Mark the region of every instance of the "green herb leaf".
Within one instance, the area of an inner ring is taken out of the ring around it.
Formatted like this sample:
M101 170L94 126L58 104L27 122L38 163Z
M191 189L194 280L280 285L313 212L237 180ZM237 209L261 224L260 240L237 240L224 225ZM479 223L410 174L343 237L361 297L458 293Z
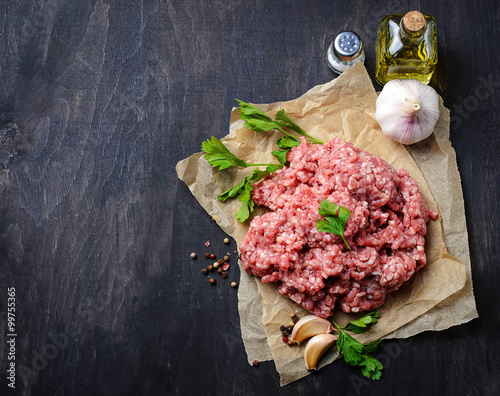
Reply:
M307 134L299 125L292 121L283 109L278 111L275 116L275 120L273 120L262 111L255 106L237 99L236 99L240 106L238 108L241 119L245 121L245 126L257 132L267 132L275 129L281 132L287 136L293 138L293 136L283 128L287 128L293 131L299 135L304 136L309 143L322 144L323 142Z
M298 134L305 137L309 143L320 144L325 143L313 137L306 133L299 125L292 121L290 117L286 113L283 109L282 109L277 112L275 116L275 120L283 122L282 126L286 127L292 130Z
M287 155L291 148L296 147L300 145L300 141L296 138L288 136L286 136L277 140L277 145L283 150L278 150L272 151L272 154L276 156L280 163L284 166L287 161Z
M260 170L256 168L252 173L230 189L222 193L218 196L218 200L225 201L228 199L237 197L242 204L236 215L237 220L240 222L246 221L254 210L255 204L251 197L251 191L252 193L254 183L261 180L268 175L282 167L281 165L273 164L268 164L265 170Z
M236 219L240 222L242 223L248 219L250 215L254 208L254 202L251 198L250 200L246 201L243 202L239 210L236 215Z
M241 182L234 186L230 189L218 195L218 199L224 202L225 201L230 198L233 198L239 194L243 190L245 186L248 181L248 178L244 178Z
M345 330L356 333L360 334L370 329L371 325L375 324L379 315L378 311L374 311L365 315L359 319L351 322L344 327Z
M239 158L230 152L219 139L213 137L202 142L202 151L208 154L203 157L214 167L219 167L219 170L223 170L230 167L235 166L245 167L249 166L245 161Z
M326 198L320 204L318 211L320 215L324 217L327 220L318 219L316 223L317 228L319 231L332 233L341 237L345 244L348 249L351 250L344 236L345 226L350 215L350 211L344 207L338 205L334 203L330 203Z
M300 145L300 140L294 137L289 136L285 136L277 140L277 144L279 148L284 149L292 149L290 148L296 147Z
M339 353L344 359L346 363L354 367L360 367L363 375L368 378L375 380L380 379L382 375L383 365L375 358L369 354L376 350L381 340L374 341L368 344L364 345L355 339L346 332L350 328L366 331L370 326L376 322L379 315L378 311L374 311L355 321L349 323L343 327L338 326L334 320L330 320L339 331L339 335L336 342Z
M272 154L276 156L278 160L283 166L286 164L287 160L287 153L289 152L289 148L288 150L276 150L272 151Z

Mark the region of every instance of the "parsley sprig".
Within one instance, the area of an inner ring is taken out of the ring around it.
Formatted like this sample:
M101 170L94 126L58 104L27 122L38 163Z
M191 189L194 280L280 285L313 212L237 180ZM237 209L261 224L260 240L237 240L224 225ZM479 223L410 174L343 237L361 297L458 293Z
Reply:
M319 231L332 233L341 237L348 249L351 250L351 249L346 240L344 234L345 226L350 216L350 212L346 207L338 206L335 202L331 203L325 198L320 204L318 211L321 216L326 220L318 219L316 223L317 228Z
M238 100L237 101L240 105L238 109L241 119L245 121L245 126L257 132L268 132L272 130L277 130L286 135L282 138L278 139L277 143L280 150L273 151L272 154L276 156L283 166L286 162L286 155L292 148L300 145L300 139L288 131L288 129L294 132L298 135L305 137L307 142L314 144L323 144L324 142L309 135L286 114L285 110L281 109L275 115L275 119L273 120L261 110L251 104Z
M236 215L237 220L240 222L247 220L254 209L255 204L251 197L251 192L253 189L253 184L278 169L284 166L281 164L249 164L242 159L234 155L219 139L213 137L202 142L202 151L206 153L204 157L210 165L221 170L235 166L244 168L251 167L257 167L252 173L230 189L222 193L218 196L218 200L225 201L228 199L237 197L242 204ZM266 166L265 170L259 170L258 167Z
M355 321L349 323L345 326L341 327L331 318L333 324L339 331L339 336L336 342L339 354L343 356L346 363L354 367L361 367L362 376L375 380L381 379L383 366L377 359L369 354L373 352L379 347L380 339L364 345L348 334L347 331L359 334L369 330L372 325L377 322L379 315L379 311L373 311Z
M243 222L247 220L254 209L255 204L251 197L251 193L253 189L253 184L285 165L287 153L293 148L300 145L300 140L287 130L294 131L297 135L304 136L309 143L322 144L323 142L309 135L297 124L291 120L284 110L279 110L276 114L274 120L267 116L263 111L248 103L238 100L240 117L245 121L245 126L257 132L265 132L276 130L282 132L285 136L277 140L278 150L271 152L278 158L279 164L250 164L235 155L218 139L214 137L202 142L202 151L206 153L204 157L212 167L222 170L235 166L243 168L256 167L254 171L233 187L219 195L218 199L222 201L232 198L237 198L242 204L236 216L238 221ZM258 169L265 166L265 170Z
M239 183L230 189L218 195L218 199L225 202L227 199L237 197L242 204L236 215L236 219L240 222L243 222L248 219L254 208L255 203L251 197L251 192L253 189L253 183L257 182L276 170L282 166L272 164L268 164L265 170L255 169L252 174L246 177Z

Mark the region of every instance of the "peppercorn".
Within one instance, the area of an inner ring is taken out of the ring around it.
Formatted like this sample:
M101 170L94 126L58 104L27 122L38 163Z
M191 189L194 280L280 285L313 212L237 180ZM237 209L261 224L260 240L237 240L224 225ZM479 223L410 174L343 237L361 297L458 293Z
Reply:
M295 324L292 320L290 323L289 321L289 327L292 327L293 328Z
M214 267L213 269L213 265L208 265L207 269L210 271L213 271Z
M194 259L197 257L196 253L194 252L193 251L190 255L191 258Z
M290 312L290 317L293 319L296 315L293 311L291 314Z
M217 269L219 267L219 263L218 262L214 262L213 264L213 268Z
M207 268L203 268L201 271L203 275L206 275L208 272Z
M289 346L293 346L294 344L294 342L290 340L289 339L288 344Z
M227 261L225 262L229 261L229 256L227 255L225 255L223 259L223 261Z
M221 267L220 266L217 270L217 271L220 275L223 271L223 268Z
M210 278L209 281L211 285L215 285L216 283L215 279L214 278Z
M219 265L222 265L223 264L223 260L221 259L219 259L218 262Z
M210 256L210 259L215 259L216 258L215 254L211 253L213 254L210 254L209 258Z
M285 329L285 326L283 325L280 326L280 330L282 333Z
M259 361L258 360L254 360L252 364L254 367L258 367L259 365Z
M284 336L283 335L282 340L285 344L286 343L288 342L288 337Z
M232 282L231 285L231 287L236 288L237 287L237 283L236 282Z
M300 320L298 316L296 316L298 315L294 316L293 321L295 323L296 323Z
M228 238L224 238L224 242L225 244L229 244L229 242L230 242Z
M210 258L210 254L209 253L205 253L205 258Z
M226 278L227 277L227 273L224 271L223 270L220 274L222 278Z
M292 326L288 326L287 329L288 332L289 330L290 334L293 330L293 327Z
M229 268L229 263L225 262L222 267L224 271L227 271Z

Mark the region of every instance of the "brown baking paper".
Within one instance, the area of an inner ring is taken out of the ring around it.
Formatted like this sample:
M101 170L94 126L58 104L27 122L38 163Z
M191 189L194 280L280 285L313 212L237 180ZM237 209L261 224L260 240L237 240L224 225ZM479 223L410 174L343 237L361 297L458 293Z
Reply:
M337 136L385 160L397 169L404 167L416 181L429 208L440 211L440 219L429 222L426 243L428 263L397 291L387 295L386 302L379 308L380 314L379 322L368 332L357 337L362 343L381 338L405 338L427 330L440 330L469 321L477 316L473 292L464 207L460 180L454 151L449 140L449 113L440 99L440 118L431 137L419 143L406 147L385 137L375 120L376 93L364 66L360 63L331 82L313 88L297 99L285 102L257 105L272 117L278 109L284 109L289 116L312 136L325 141ZM291 311L303 317L307 312L289 299L280 295L275 284L262 284L258 278L249 275L242 270L238 294L241 331L249 363L255 360L263 361L273 359L280 376L281 386L310 374L304 366L303 347L290 347L282 342L279 327L289 322ZM226 233L232 236L239 245L247 231L249 222L241 224L235 219L240 203L236 200L223 203L217 200L217 195L233 186L253 170L228 169L220 172L212 168L203 158L203 153L197 153L177 164L176 168L179 178L186 183L198 201ZM234 154L250 163L263 163L276 162L270 151L277 149L275 141L282 136L278 133L256 133L244 127L237 111L233 109L231 116L230 133L221 140ZM339 357L333 347L321 360L320 368ZM337 323L343 324L357 317L337 312L334 317ZM265 212L262 208L257 208L257 215Z

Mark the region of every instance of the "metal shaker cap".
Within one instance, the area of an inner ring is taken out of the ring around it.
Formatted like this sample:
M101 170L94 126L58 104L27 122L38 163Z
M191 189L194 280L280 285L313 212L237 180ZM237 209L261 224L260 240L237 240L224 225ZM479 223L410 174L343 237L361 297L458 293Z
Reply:
M358 56L362 49L362 43L359 37L356 33L352 32L341 32L336 38L334 42L334 48L337 55L341 60L346 60L346 61L355 59Z
M339 74L351 67L358 62L364 62L365 56L363 49L362 41L356 33L350 31L346 31L337 35L337 36L328 49L327 56L328 62L331 69Z

